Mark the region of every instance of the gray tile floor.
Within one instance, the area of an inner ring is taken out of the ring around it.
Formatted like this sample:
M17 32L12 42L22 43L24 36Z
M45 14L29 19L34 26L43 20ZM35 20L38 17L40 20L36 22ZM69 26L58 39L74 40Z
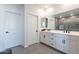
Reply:
M35 43L37 44L30 45L29 47L25 48L23 46L19 46L12 48L12 53L15 54L62 54L62 53L52 48L40 43Z

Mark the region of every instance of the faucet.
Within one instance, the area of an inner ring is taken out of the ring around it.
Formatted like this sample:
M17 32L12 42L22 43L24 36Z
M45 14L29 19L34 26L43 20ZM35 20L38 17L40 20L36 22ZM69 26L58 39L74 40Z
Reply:
M66 25L64 27L64 33L70 33L70 24Z
M68 24L68 28L67 32L70 33L70 24Z
M66 33L70 33L70 24L67 25Z

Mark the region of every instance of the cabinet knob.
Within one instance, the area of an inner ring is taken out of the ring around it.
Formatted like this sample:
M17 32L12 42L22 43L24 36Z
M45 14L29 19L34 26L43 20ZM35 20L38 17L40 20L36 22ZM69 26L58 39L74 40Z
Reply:
M8 34L10 32L6 31L5 33Z
M50 34L53 36L55 34Z
M35 31L38 32L38 30Z
M45 39L45 34L44 37Z
M65 44L65 40L62 40L62 43Z
M53 43L50 44L53 45Z
M53 38L50 39L53 40Z

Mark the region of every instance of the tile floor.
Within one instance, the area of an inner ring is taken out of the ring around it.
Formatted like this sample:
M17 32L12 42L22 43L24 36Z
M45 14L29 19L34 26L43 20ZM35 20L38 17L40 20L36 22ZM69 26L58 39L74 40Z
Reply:
M62 53L52 48L45 45L41 43L37 43L35 44L28 46L30 47L24 48L23 46L19 46L12 48L12 53L15 54L62 54Z

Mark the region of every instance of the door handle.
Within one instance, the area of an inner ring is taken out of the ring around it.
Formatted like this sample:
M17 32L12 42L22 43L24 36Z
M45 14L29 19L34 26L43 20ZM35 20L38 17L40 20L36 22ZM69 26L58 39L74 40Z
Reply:
M38 32L38 30L35 31Z
M44 37L45 39L45 34Z
M54 45L52 42L51 45Z
M5 33L8 34L10 32L6 31Z

